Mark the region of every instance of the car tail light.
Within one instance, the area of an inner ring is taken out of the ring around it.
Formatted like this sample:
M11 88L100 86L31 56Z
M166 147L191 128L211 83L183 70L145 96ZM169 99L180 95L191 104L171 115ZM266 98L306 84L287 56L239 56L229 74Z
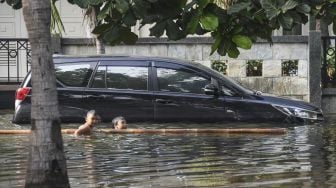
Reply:
M25 99L27 95L30 91L30 88L24 87L23 88L19 88L16 90L15 101L16 99L15 106L18 106L19 103Z

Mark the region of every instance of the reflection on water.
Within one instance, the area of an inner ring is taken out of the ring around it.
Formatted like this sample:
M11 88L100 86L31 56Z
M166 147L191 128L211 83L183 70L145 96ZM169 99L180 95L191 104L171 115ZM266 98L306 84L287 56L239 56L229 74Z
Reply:
M76 138L70 135L64 135L64 142L68 168L68 174L72 187L212 187L333 187L336 182L336 162L335 158L336 124L327 123L328 125L301 126L290 129L287 135L224 135L220 136L200 135L113 135L97 134L91 137ZM28 141L28 135L0 135L0 142L1 153L0 158L0 187L21 187L24 183ZM130 124L129 127L178 127L178 124ZM9 116L1 115L0 125L7 129L14 126L4 123ZM205 125L187 125L199 129ZM71 127L78 125L64 125Z

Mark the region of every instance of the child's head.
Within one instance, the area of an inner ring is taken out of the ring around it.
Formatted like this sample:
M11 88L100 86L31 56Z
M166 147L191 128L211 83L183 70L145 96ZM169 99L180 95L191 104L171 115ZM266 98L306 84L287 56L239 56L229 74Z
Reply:
M87 112L86 119L86 123L93 125L98 123L99 121L99 117L97 113L96 114L95 110L91 110Z
M117 117L112 120L112 124L114 129L127 129L127 126L125 118L121 116L119 116Z

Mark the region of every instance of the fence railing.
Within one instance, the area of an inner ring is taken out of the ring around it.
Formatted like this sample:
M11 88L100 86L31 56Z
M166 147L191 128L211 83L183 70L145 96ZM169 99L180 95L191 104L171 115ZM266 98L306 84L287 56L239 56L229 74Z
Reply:
M31 51L28 39L18 38L0 38L0 84L8 84L17 83L21 82L24 78L26 74L30 69L31 57Z
M336 41L336 36L331 36L329 37L322 37L323 45L323 56L321 72L322 84L324 88L336 88L336 62L336 45L335 47Z

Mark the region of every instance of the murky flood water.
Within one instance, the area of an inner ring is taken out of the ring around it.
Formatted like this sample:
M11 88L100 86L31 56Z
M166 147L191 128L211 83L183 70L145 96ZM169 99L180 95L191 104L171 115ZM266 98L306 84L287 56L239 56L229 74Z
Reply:
M323 125L310 125L291 128L287 134L283 135L189 135L141 135L137 134L115 135L97 134L91 137L76 138L70 135L64 135L64 141L69 177L72 187L220 187L334 187L336 183L336 124L328 122ZM28 135L0 135L0 147L1 151L0 158L0 187L22 187L24 182L28 151L29 141ZM151 124L129 124L129 128L156 128L179 127L200 128L207 126L219 127L224 125ZM27 128L8 123L11 116L10 112L1 112L0 117L0 125L2 129L18 129ZM73 123L62 127L77 127Z

